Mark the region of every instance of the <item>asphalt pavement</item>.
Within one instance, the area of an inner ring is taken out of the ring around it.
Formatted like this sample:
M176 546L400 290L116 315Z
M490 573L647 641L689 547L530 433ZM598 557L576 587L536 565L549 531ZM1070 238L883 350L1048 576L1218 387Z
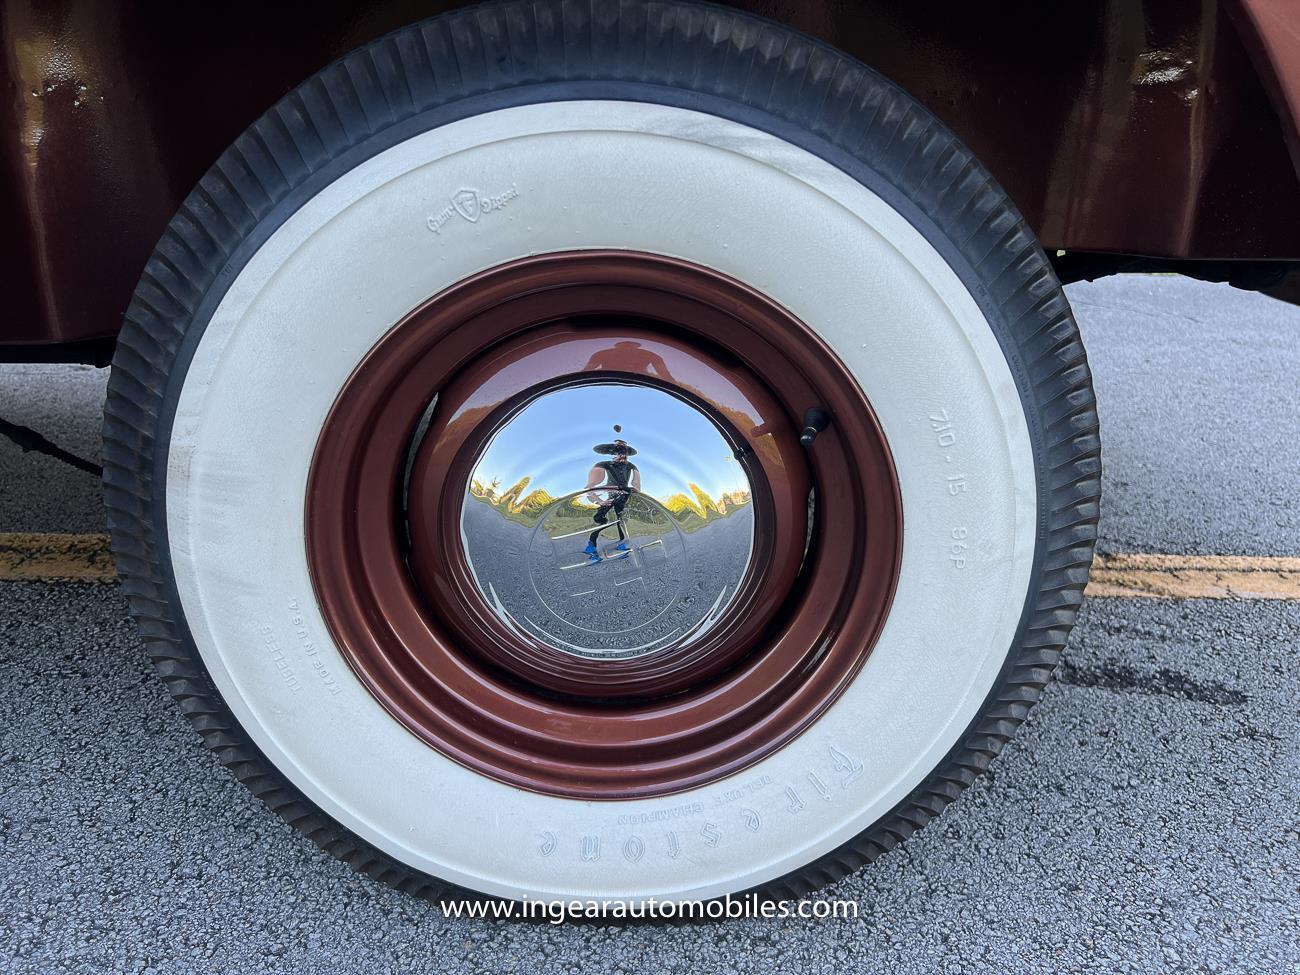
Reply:
M740 920L682 927L558 926L444 918L439 909L362 878L281 823L216 764L154 677L116 586L96 584L0 582L0 970L8 972L788 972L1226 972L1300 972L1300 751L1298 744L1300 601L1091 599L1074 633L1063 672L991 771L911 841L819 895L859 901L857 921ZM1230 288L1163 276L1132 276L1070 287L1095 370L1106 454L1103 551L1300 556L1300 385L1300 309ZM105 372L81 367L0 366L0 419L28 426L81 457L95 459ZM0 440L0 531L102 531L97 483L82 471Z

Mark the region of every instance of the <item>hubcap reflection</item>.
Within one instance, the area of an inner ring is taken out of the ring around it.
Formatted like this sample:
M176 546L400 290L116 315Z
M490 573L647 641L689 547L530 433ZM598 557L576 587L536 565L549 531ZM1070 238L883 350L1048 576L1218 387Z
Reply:
M473 576L487 603L507 626L568 654L608 660L635 657L669 646L686 647L706 634L733 601L751 567L755 528L751 481L737 454L737 442L700 408L657 387L632 383L599 382L553 390L529 402L497 431L475 464L466 489L461 518L462 537Z

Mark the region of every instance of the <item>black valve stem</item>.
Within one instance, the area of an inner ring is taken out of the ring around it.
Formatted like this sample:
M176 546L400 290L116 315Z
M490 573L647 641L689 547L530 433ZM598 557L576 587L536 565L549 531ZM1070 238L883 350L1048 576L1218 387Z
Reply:
M803 418L804 427L800 436L800 443L805 447L811 447L819 433L829 425L831 418L828 412L821 408L815 407L807 410Z

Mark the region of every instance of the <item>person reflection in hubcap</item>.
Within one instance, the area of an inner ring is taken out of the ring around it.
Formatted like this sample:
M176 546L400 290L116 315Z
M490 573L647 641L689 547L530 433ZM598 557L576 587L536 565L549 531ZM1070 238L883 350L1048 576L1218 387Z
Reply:
M636 454L636 450L619 438L611 443L598 444L593 449L596 453L612 457L613 459L596 463L589 472L587 486L587 498L598 505L592 519L598 526L590 535L585 551L589 558L589 565L602 561L597 544L601 533L610 527L616 528L619 539L608 558L625 558L630 552L623 524L623 513L631 494L640 491L641 479L637 466L629 461L629 457ZM612 524L608 521L611 513L615 516Z

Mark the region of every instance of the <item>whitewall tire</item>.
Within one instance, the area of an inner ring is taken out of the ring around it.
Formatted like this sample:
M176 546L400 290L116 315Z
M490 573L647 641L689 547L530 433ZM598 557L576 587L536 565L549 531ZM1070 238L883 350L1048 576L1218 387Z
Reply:
M746 15L688 5L618 6L617 23L574 21L588 6L542 1L490 5L413 26L333 64L270 111L226 153L182 207L144 275L119 344L107 412L107 485L115 550L133 607L165 680L220 756L282 815L358 866L409 890L432 894L448 883L499 898L703 899L755 889L798 894L873 857L937 813L997 753L1049 677L1079 603L1095 534L1098 469L1096 420L1085 356L1063 295L1037 243L996 185L946 129L890 83L841 55ZM661 256L715 272L763 295L806 326L855 380L879 424L896 472L903 526L892 602L870 652L838 695L795 737L720 779L667 794L605 799L546 793L483 774L412 734L359 676L321 610L305 537L309 481L320 435L342 390L369 354L415 307L493 268L554 253L623 250ZM492 48L498 33L513 38L510 59L450 81L445 46ZM628 35L671 41L629 64ZM685 85L674 68L686 48L702 66ZM345 97L340 78L372 78ZM547 60L555 44L584 58Z

